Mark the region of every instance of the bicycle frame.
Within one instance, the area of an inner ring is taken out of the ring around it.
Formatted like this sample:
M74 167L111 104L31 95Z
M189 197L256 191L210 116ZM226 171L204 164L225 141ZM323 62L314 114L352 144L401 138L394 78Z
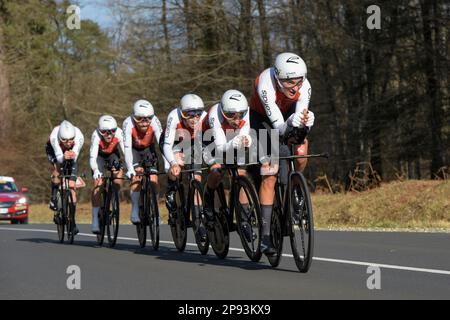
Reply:
M188 212L192 212L192 208L194 205L194 203L190 203L188 198L192 191L193 187L192 183L196 180L195 177L197 172L207 170L204 168L202 169L193 169L185 170L181 171L180 177L177 181L177 189L180 190L180 187L183 183L183 173L187 173L189 177L188 180L188 188L187 193L183 192L184 202L185 203L184 210L185 221L187 226L189 227L190 226L190 222L193 220L192 217L189 217Z
M231 181L231 189L228 197L228 201L226 201L226 196L219 193L220 198L221 197L225 197L224 199L220 199L220 201L224 203L228 203L228 207L229 209L227 217L227 222L229 227L229 231L232 232L237 230L237 229L234 225L234 219L236 212L235 204L233 200L235 196L236 190L236 179L238 179L239 175L238 169L245 166L233 165L225 165L224 170L228 171Z
M71 219L73 219L71 227L75 224L75 212L73 212L73 217L71 217L71 208L70 204L73 203L73 198L72 191L70 188L71 169L70 171L71 164L70 161L64 161L62 169L62 175L59 176L60 181L59 194L60 198L58 202L58 215L60 220L57 222L58 228L58 233L60 237L60 241L62 244L64 237L65 227L69 228L69 223ZM73 243L74 235L69 233L69 231L67 228L67 235L69 243ZM71 229L70 232L74 232ZM69 203L65 202L69 201Z

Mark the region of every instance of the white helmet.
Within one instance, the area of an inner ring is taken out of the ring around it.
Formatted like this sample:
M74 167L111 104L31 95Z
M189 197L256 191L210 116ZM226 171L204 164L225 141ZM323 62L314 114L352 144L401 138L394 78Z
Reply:
M60 125L58 133L58 138L61 140L72 140L74 139L76 134L75 129L75 127L68 121L64 120Z
M204 110L205 106L203 101L198 95L192 94L187 94L181 99L180 103L181 109L182 112L195 111Z
M229 112L244 112L248 111L249 106L246 98L244 94L237 90L228 90L223 96L221 100L221 104L222 112L228 113Z
M305 80L307 73L307 68L305 63L303 59L299 56L295 54L291 53L282 53L277 56L275 62L274 71L275 69L275 75L278 80L292 79L299 78L303 77Z
M133 111L133 116L138 117L150 117L154 116L154 109L152 105L149 101L145 100L139 100L134 104Z
M115 119L111 116L109 115L105 115L101 117L100 117L98 126L99 130L104 131L109 130L113 130L117 129L117 123Z

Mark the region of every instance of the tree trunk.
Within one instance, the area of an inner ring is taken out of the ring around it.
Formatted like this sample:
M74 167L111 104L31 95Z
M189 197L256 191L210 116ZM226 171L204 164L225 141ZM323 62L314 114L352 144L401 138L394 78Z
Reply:
M194 43L192 15L192 4L190 0L183 0L184 5L184 9L183 10L186 28L187 47L187 51L191 53L194 49Z
M240 36L240 42L239 46L243 54L243 72L246 77L250 77L252 73L253 67L253 63L252 55L253 57L252 46L252 25L251 4L251 0L240 0L241 14L239 26L239 31L242 36Z
M9 81L7 73L7 69L5 61L5 56L4 39L2 21L0 16L0 139L3 140L7 136L10 126L10 94Z
M162 13L161 22L163 26L164 38L164 53L166 57L166 61L167 61L169 66L169 70L170 70L171 62L171 58L170 41L168 28L167 17L167 2L166 0L162 0Z
M266 9L264 0L257 0L259 15L259 22L262 45L263 62L264 66L262 67L266 68L270 67L272 63L271 51L270 42L270 36L269 29L267 23L266 13Z
M436 70L437 62L436 56L438 53L436 46L436 34L433 26L438 23L436 15L437 4L435 0L432 1L424 0L421 3L423 27L424 46L424 64L427 80L427 94L429 98L429 112L428 119L431 131L431 137L430 150L432 162L431 165L431 176L437 173L440 168L443 167L443 158L442 139L441 135L442 131L442 106L440 98L439 83L439 78Z

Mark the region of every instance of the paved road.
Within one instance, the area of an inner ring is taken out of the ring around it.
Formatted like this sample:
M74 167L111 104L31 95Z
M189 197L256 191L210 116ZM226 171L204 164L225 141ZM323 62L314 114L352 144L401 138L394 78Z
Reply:
M345 232L317 232L315 258L311 271L307 274L299 274L288 250L278 269L272 269L264 258L257 264L250 262L242 251L237 235L232 236L232 249L226 260L218 260L213 254L201 256L194 245L188 246L185 253L178 253L171 242L170 232L167 226L161 226L161 248L157 253L150 248L138 249L135 231L132 226L123 226L120 231L120 241L115 249L96 247L95 240L89 233L89 226L79 226L82 234L78 235L74 246L58 244L54 225L11 226L3 224L0 228L0 299L226 299L263 299L450 299L450 234ZM381 265L381 290L371 290L367 289L368 266L372 264ZM66 284L69 275L65 272L70 265L78 265L81 270L81 290L68 290ZM190 233L189 243L193 244L193 238Z

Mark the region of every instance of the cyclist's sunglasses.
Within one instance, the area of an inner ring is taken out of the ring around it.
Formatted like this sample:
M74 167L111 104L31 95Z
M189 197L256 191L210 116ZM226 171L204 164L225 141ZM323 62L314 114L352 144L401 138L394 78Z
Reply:
M280 79L280 83L286 88L293 88L299 86L303 83L304 79L303 77L299 77L301 78L289 79Z
M117 129L112 129L108 130L99 130L101 135L105 136L108 135L114 135L116 133Z
M58 139L61 141L59 142L66 143L74 142L75 138L67 139L60 139L62 138Z
M192 119L197 117L201 117L202 113L203 115L203 110L191 110L193 111L189 111L181 112L182 117L185 119Z
M223 112L223 114L225 118L230 120L235 119L243 119L246 115L248 111L244 111L246 112Z
M141 117L135 116L133 117L136 122L145 122L143 121L151 122L154 117L155 116L145 117Z

